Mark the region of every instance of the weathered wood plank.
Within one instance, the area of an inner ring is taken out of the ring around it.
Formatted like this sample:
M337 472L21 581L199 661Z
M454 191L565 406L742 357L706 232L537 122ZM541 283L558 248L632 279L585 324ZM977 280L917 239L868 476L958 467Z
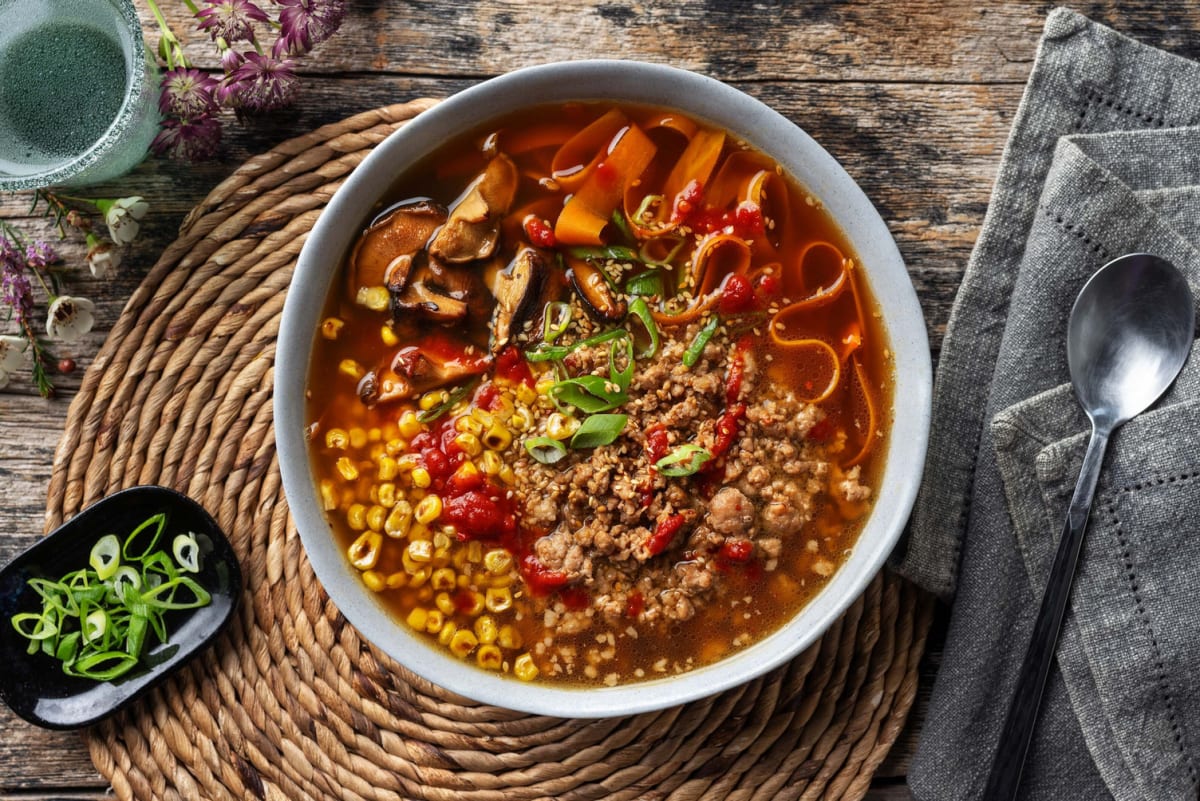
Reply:
M383 72L417 75L490 76L533 64L590 57L615 57L668 63L728 80L869 80L935 82L1024 82L1049 6L1043 3L1006 0L982 4L965 0L909 0L901 4L853 0L731 2L712 0L703 2L566 0L551 7L532 0L423 0L419 2L352 4L341 31L301 63L303 72ZM1108 0L1073 4L1074 8L1129 34L1191 57L1200 56L1200 42L1187 32L1200 29L1200 8L1194 4L1125 3ZM182 3L161 3L192 61L209 69L217 66L216 52L206 35L195 30ZM145 27L153 32L152 17L143 12Z

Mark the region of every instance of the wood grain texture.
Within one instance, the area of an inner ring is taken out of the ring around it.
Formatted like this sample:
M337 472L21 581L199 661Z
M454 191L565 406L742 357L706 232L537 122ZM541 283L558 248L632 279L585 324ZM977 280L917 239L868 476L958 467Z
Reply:
M154 209L116 278L96 281L74 269L67 278L68 291L97 300L98 328L77 345L55 349L86 367L131 293L175 234L186 212L245 158L299 133L372 107L420 96L444 96L492 75L546 61L592 57L635 58L693 69L734 83L801 125L839 159L876 205L898 241L922 303L935 354L965 262L982 221L999 157L1051 3L1017 2L826 0L808 3L567 0L551 5L523 0L352 0L344 30L302 63L303 93L295 108L241 124L230 121L219 161L194 167L152 159L119 181L87 190L90 196L144 195ZM51 461L80 372L56 377L60 399L46 402L33 394L25 374L0 393L0 563L9 559L40 536ZM43 732L0 710L0 801L109 798L76 734ZM1077 10L1144 41L1188 57L1200 57L1200 3L1131 1L1076 3ZM911 798L903 783L938 660L937 629L924 665L921 691L908 728L883 766L869 800L892 801ZM161 2L196 65L213 70L217 61L204 36L190 30L183 4ZM44 220L28 217L29 195L0 195L0 217L18 222L30 232L49 233ZM70 263L81 264L84 248L68 241L60 248ZM143 20L154 42L152 16L142 7Z

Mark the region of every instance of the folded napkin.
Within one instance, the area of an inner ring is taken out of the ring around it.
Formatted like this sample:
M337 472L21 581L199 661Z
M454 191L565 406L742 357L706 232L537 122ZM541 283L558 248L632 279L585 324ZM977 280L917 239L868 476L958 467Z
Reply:
M1200 297L1200 127L1200 76L1200 65L1144 46L1067 10L1052 12L1004 154L987 217L962 283L939 359L929 457L899 571L954 603L943 657L910 779L911 790L924 801L977 798L982 791L1075 483L1090 427L1071 390L1065 351L1066 321L1076 294L1093 271L1125 252L1152 252L1176 264ZM1200 359L1192 358L1174 387L1152 410L1120 429L1110 442L1076 582L1024 779L1023 799L1195 799L1200 782L1200 615L1193 608L1200 593Z

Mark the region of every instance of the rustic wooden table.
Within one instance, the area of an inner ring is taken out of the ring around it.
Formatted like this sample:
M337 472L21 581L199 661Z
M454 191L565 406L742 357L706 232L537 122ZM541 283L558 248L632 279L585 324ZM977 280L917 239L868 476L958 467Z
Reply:
M980 4L959 0L769 2L701 2L570 0L549 4L520 0L351 0L344 29L303 63L303 94L293 109L239 124L231 119L218 161L194 166L152 158L121 180L88 191L89 196L143 195L153 209L117 276L103 281L75 271L67 282L71 292L96 300L98 324L86 341L56 349L56 355L76 359L78 371L54 377L60 392L55 400L41 400L21 375L0 396L0 563L7 561L42 534L45 499L54 451L81 375L133 291L195 203L247 157L291 137L365 109L422 96L443 97L495 74L537 63L594 56L642 59L692 69L734 84L793 119L826 147L864 188L896 237L920 297L936 357L956 288L980 225L1010 123L1018 104L1049 4L1009 0ZM106 790L77 735L37 730L0 707L0 799L105 798ZM1076 9L1142 40L1186 56L1200 57L1200 4L1132 1L1083 3ZM923 702L938 661L937 631L923 671L923 690L907 730L878 774L869 799L909 799L904 776L922 722ZM183 3L159 0L197 66L217 67L207 40L189 28ZM45 220L29 219L29 194L0 195L0 215L32 231L49 232ZM82 246L63 244L65 256L82 266ZM144 7L143 19L151 41L156 40L152 18Z

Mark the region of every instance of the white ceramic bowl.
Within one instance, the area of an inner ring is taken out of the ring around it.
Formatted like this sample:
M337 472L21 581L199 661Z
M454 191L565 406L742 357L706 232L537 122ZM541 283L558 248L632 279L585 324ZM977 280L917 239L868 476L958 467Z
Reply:
M673 706L736 686L788 661L814 642L864 590L895 545L911 509L924 464L930 414L931 366L925 325L912 284L893 239L869 200L842 167L801 129L755 99L713 79L669 67L624 61L579 61L528 68L479 84L454 96L416 118L377 147L334 195L304 245L286 302L279 339L275 394L275 425L284 489L315 573L343 614L374 644L416 673L447 689L478 701L527 712L575 718L624 715ZM887 440L886 461L874 508L851 555L820 593L786 625L752 646L714 664L684 674L636 684L599 688L523 682L481 670L418 638L384 609L350 564L318 505L305 437L305 390L313 341L331 279L342 257L396 177L450 138L521 107L571 100L612 100L674 108L728 130L770 156L822 202L844 232L861 262L888 331L895 367L893 425Z

